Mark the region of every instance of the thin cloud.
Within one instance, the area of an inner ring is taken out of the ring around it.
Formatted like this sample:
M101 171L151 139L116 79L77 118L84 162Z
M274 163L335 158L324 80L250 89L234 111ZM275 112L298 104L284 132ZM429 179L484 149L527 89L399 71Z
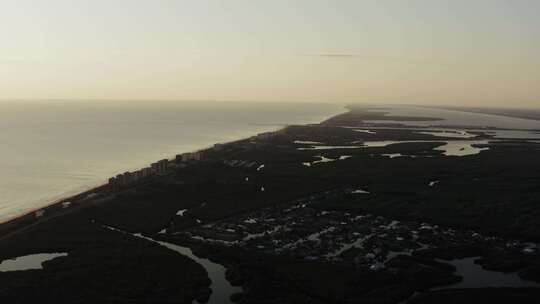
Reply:
M315 54L302 55L304 56L324 58L347 59L355 59L365 61L375 61L388 63L395 64L401 64L423 66L427 65L443 67L449 67L453 66L457 64L465 64L465 62L459 58L454 58L437 60L436 58L423 57L419 57L391 56L381 56L365 54L353 53L319 53Z
M325 53L321 54L317 54L313 56L332 58L353 58L362 57L362 55L358 54L337 53L336 53Z

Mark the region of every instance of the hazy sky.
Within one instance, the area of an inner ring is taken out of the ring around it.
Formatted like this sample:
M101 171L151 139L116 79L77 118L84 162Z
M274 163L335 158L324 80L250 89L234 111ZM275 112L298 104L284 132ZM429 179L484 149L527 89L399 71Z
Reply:
M540 106L540 0L227 0L0 0L0 99L145 99L348 102L392 102L516 106Z

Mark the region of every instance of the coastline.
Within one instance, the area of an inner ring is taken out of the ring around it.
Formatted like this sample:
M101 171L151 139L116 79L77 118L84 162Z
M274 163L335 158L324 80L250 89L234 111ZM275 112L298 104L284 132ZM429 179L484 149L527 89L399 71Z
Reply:
M71 212L85 206L92 205L92 201L87 205L80 205L93 198L88 198L89 195L95 195L99 196L105 194L108 187L107 180L96 183L99 185L89 186L82 190L74 190L65 192L73 194L62 194L57 198L47 202L40 206L21 213L5 220L0 220L0 240L10 235L28 227L45 221L56 216ZM190 153L202 151L210 149L216 144L230 144L239 141L245 140L262 133L271 132L278 132L288 127L296 124L277 124L273 125L268 125L269 129L263 131L249 136L243 136L239 138L231 139L224 142L219 142L203 146L190 151L179 152L174 155L164 157L165 159L172 160L180 153ZM320 122L305 122L297 125L305 125L322 123L336 116L349 112L350 110L347 105L341 105L336 113L332 113L318 119ZM128 171L134 171L143 169L139 167L124 170L121 172ZM45 214L41 217L36 217L36 212L45 211ZM69 207L63 208L62 204L67 202L71 203Z
M276 291L276 301L325 297L346 301L358 299L397 303L419 290L455 283L460 273L455 274L451 262L440 264L436 259L443 255L450 259L459 259L464 253L484 257L483 268L497 270L505 265L510 253L523 252L523 256L510 256L512 263L518 263L529 270L519 282L537 277L536 245L531 245L537 230L531 232L528 227L537 227L537 217L528 218L539 192L535 184L540 155L524 144L495 145L487 152L468 157L449 157L434 151L441 136L420 133L407 129L379 129L374 132L358 132L343 122L361 121L362 112L344 113L331 124L293 124L278 132L265 132L239 141L216 145L199 153L182 154L166 166L142 177L136 172L127 173L118 185L113 181L105 196L84 200L76 207L54 212L40 221L20 222L21 228L1 237L4 247L0 258L7 259L42 253L68 253L67 257L45 264L40 273L28 272L3 275L6 299L18 299L22 282L36 292L27 295L28 303L39 301L39 297L53 300L60 295L75 302L79 296L75 291L86 288L92 292L84 296L92 303L117 295L117 282L128 291L126 302L150 293L150 300L185 296L187 304L194 298L207 299L209 294L220 303L229 298L228 285L213 285L212 268L200 263L206 272L189 260L173 256L168 260L165 255L178 254L140 240L187 248L195 255L224 266L228 275L220 273L218 277L243 290L230 301L257 302L271 289ZM354 142L352 141L430 140L426 142L362 149L343 149ZM354 283L359 276L375 283L357 294ZM396 284L402 286L403 293L381 293L377 291L395 289ZM301 282L301 286L283 290L284 283ZM509 210L518 210L508 221L500 220ZM317 147L317 143L332 148L322 151L305 147ZM523 204L507 198L517 192ZM464 196L471 203L454 208ZM43 285L35 281L37 275L51 282ZM336 289L326 289L330 282L337 282ZM304 292L317 289L324 293ZM401 157L387 156L399 152ZM155 287L154 282L168 284ZM494 212L474 212L488 209Z

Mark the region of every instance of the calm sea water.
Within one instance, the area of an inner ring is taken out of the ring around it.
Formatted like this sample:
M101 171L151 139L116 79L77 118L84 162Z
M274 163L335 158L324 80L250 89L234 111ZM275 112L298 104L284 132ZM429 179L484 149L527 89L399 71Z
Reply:
M206 147L218 142L225 142L250 136L260 132L277 129L287 124L315 123L344 111L341 105L277 103L229 103L207 102L203 103L81 102L42 102L0 102L0 222L43 206L57 199L105 182L107 178L121 172L146 166L153 161L176 154Z

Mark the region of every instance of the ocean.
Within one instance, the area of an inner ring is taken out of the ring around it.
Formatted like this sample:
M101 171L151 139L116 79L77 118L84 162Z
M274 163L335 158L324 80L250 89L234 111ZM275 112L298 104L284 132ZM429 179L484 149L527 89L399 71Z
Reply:
M157 160L171 157L177 154L207 147L219 142L225 142L247 137L266 131L278 129L286 125L295 124L317 123L329 117L345 111L342 105L328 104L274 103L210 102L135 102L77 101L3 101L0 105L0 223L39 208L61 198L104 183L110 177L119 173L144 167Z

